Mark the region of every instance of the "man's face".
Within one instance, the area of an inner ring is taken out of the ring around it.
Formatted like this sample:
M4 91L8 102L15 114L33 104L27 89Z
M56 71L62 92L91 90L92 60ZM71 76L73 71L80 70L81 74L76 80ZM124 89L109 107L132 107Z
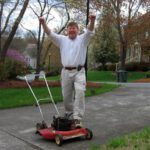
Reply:
M68 35L71 40L72 38L72 40L76 38L79 32L79 29L75 26L68 26L67 31L67 35Z

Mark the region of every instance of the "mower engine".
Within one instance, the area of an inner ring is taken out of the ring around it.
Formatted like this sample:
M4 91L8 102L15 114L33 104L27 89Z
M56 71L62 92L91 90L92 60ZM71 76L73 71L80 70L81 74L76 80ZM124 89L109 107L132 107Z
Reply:
M72 119L69 115L66 115L62 116L53 116L53 123L51 124L51 128L52 126L55 130L60 131L68 131L73 129L74 125L74 119Z

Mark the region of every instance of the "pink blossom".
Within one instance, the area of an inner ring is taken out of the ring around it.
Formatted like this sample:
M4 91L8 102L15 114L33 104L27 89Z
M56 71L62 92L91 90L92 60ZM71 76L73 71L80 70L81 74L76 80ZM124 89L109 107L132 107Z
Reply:
M26 61L25 57L20 51L12 49L9 49L7 52L6 56L9 58L12 58L18 61L26 63Z

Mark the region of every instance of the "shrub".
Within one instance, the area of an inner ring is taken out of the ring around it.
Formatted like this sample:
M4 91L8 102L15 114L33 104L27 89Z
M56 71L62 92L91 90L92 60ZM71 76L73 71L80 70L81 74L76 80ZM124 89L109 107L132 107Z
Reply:
M8 49L7 54L6 53L7 58L13 59L19 62L27 63L26 62L25 57L20 51L12 49Z
M1 81L9 79L13 79L16 78L17 75L24 75L28 73L27 65L24 63L13 59L9 59L7 58L5 62L5 63L0 65L0 79Z
M91 69L90 70L104 71L115 71L116 69L116 64L114 63L108 63L105 65L105 69L102 65L96 65L98 66L94 67Z
M7 64L7 68L8 68L9 72L9 78L14 78L18 75L24 75L28 73L27 65L24 63L19 61L13 60L9 60ZM9 64L11 67L8 66Z
M126 69L128 71L148 71L149 69L149 64L147 63L133 62L131 63L126 64L125 70Z
M50 71L47 71L46 74L47 78L49 76L55 76L60 75L61 69L61 67L55 66L51 66L50 69Z
M7 79L9 75L9 74L4 64L2 63L0 63L0 81L3 81Z
M116 64L108 64L107 66L107 70L110 71L116 71Z

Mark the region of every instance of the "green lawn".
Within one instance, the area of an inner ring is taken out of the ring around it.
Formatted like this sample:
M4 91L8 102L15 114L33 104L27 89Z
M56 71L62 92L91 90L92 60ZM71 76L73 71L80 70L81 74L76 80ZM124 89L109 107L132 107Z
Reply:
M116 76L116 72L108 71L89 71L87 76L87 80L92 81L102 81L100 82L104 81L103 82L107 81L112 82L116 82L117 80ZM143 78L145 78L146 74L146 72L127 72L127 77L128 75L127 81L130 82Z
M26 89L10 89L4 90L6 89L0 89L0 109L5 108L9 108L21 106L26 106L35 104L35 102L32 95L28 88ZM116 74L115 72L107 71L88 71L87 81L108 81L115 82L116 80ZM87 88L86 95L87 96L97 95L111 90L117 86L109 84L104 84L104 86L103 87L98 89L94 88ZM128 81L133 81L142 78L144 78L146 73L142 72L128 72ZM55 101L57 102L62 101L62 99L61 88L55 87L56 88L51 88L52 93ZM35 88L35 92L39 100L39 98L42 98L49 97L48 94L47 89L45 88ZM47 81L48 80L59 80L60 78L60 76L55 76L53 77L48 77Z
M126 135L122 137L118 137L110 140L104 145L98 145L93 143L91 147L88 149L93 150L143 150L150 150L150 128L146 128L139 132L130 134L131 135ZM35 105L35 101L29 89L27 88L19 89L15 88L17 89L0 89L0 109L11 108L23 106ZM108 72L102 71L89 71L88 73L87 80L90 81L102 81L100 82L108 81L115 82L116 80L116 73L107 71ZM111 91L115 88L119 87L118 86L110 84L102 84L104 85L100 88L87 88L86 92L86 96L91 96L100 94ZM128 72L128 81L130 82L143 78L145 78L146 74L147 73L141 72ZM54 100L57 102L62 101L61 87L55 87L51 88L50 87ZM35 93L38 98L44 98L49 97L47 90L45 87L41 87L43 88L34 88ZM59 80L61 76L56 76L54 77L49 77L48 80Z
M145 128L138 132L133 133L120 137L115 138L110 140L104 145L96 145L98 144L94 145L94 143L90 148L90 150L150 150L150 127L146 127L148 128Z
M16 89L0 89L0 109L9 108L17 107L21 106L25 106L34 105L35 103L35 101L29 89L28 88L18 89L20 88ZM86 96L91 96L101 94L112 90L119 86L109 84L105 84L101 87L103 88L87 88L86 92ZM50 97L49 96L47 89L44 87L40 88L33 88L34 92L38 99L46 98ZM59 87L54 87L50 88L51 91L55 102L59 102L62 101L62 97L61 88Z
M108 82L116 82L117 80L116 76L116 72L108 71L88 71L87 80L89 81L93 81ZM144 78L145 78L146 74L146 72L127 72L128 79L127 80L128 82L132 82L139 79ZM48 77L48 80L59 80L60 78L60 76L57 76L53 77Z

